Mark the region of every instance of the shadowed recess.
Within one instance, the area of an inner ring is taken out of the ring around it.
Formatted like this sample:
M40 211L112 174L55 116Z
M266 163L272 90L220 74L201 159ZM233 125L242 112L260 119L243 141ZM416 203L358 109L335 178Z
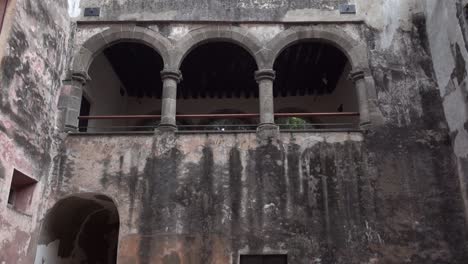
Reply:
M160 99L162 95L162 81L159 73L163 70L164 65L162 57L153 49L150 47L140 43L127 42L123 42L111 46L103 51L105 55L111 64L114 70L125 87L127 94L131 97L154 97Z
M119 231L119 215L114 203L109 197L103 195L81 194L65 198L57 202L55 206L51 209L45 218L38 244L35 263L54 263L58 264L65 263L71 264L80 263L97 263L114 264L117 260L117 250Z
M241 98L258 97L257 86L254 76L257 67L254 58L243 48L235 44L227 42L215 42L203 44L191 51L184 60L181 66L181 70L184 78L180 85L178 97L189 98Z
M337 48L329 44L317 42L306 42L294 44L282 51L276 60L274 66L276 73L276 79L274 85L274 96L277 97L331 94L335 89L348 61L346 56Z

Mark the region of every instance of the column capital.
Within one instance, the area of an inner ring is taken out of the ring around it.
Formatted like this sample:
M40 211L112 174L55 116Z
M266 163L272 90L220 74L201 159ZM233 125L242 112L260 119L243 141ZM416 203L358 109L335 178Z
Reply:
M176 80L178 84L182 79L182 74L179 70L169 69L165 69L160 72L160 73L162 80L170 78Z
M365 72L362 70L353 70L355 71L351 71L349 75L350 79L354 81L355 82L360 81L358 80L364 79L365 75Z
M270 69L263 69L255 72L255 78L257 82L267 79L268 80L274 81L276 77L276 73L274 70Z
M87 73L88 72L72 72L71 75L71 81L75 81L81 84L81 85L85 85L87 82L91 80L91 79Z

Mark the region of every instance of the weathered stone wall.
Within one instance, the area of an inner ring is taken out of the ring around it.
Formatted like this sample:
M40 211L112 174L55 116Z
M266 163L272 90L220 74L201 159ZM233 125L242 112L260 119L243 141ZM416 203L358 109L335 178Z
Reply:
M43 197L47 196L46 187L51 177L50 173L54 157L55 142L54 138L56 102L64 71L70 58L68 46L71 31L69 21L66 2L51 0L42 1L24 0L9 1L9 12L0 43L0 119L0 263L32 263L35 250L35 232L39 229L37 220L41 210ZM28 213L27 215L6 206L14 168L38 181Z
M443 107L434 71L424 8L422 2L390 0L382 4L375 1L358 1L358 15L337 18L324 11L322 18L350 23L324 25L308 24L296 25L273 23L259 25L244 23L237 24L265 43L294 26L318 29L332 28L344 31L346 38L366 45L370 77L375 88L370 90L370 99L376 106L372 111L372 124L368 132L353 139L345 137L326 142L326 134L285 135L277 142L262 145L253 135L231 136L180 135L173 139L164 135L130 140L122 148L127 154L94 157L100 153L119 153L115 146L125 141L118 138L69 138L62 176L57 186L69 194L79 189L94 192L103 191L117 200L123 223L121 235L120 261L124 263L174 262L187 263L188 259L202 263L235 263L240 253L269 253L288 252L291 263L411 263L463 263L467 252L462 197ZM176 43L189 32L207 25L147 23L143 25ZM109 28L106 24L92 25L90 17L87 24L79 27L75 44L77 48L90 37ZM110 14L131 14L110 19L128 20L137 5L125 4L110 8L104 4L102 21ZM178 16L176 11L173 19L190 20L216 20L221 18ZM282 17L266 16L256 19L266 21L287 20ZM313 21L318 18L298 15L296 21ZM163 19L143 14L142 20ZM78 177L100 171L92 177ZM90 149L83 154L82 145ZM329 184L328 177L337 177ZM310 189L304 192L305 181ZM322 196L325 187L328 196ZM365 21L361 25L353 20ZM228 16L224 20L236 20Z
M468 1L458 0L456 1L427 1L426 6L428 39L432 56L437 84L439 89L439 93L443 100L443 107L450 131L455 155L456 155L461 187L461 191L465 201L465 210L468 217L468 106L467 64L468 56L468 44L467 40L468 36L468 23L464 8Z
M169 0L155 1L133 1L129 0L121 1L109 1L84 0L78 1L81 9L76 11L82 13L83 8L88 7L100 7L102 16L97 19L106 21L113 20L165 20L188 21L272 21L292 20L301 17L307 20L311 20L311 16L316 19L324 18L328 15L340 20L338 9L339 4L349 3L349 0L316 0L312 1L306 0L238 0L234 1L226 0L211 0L203 1L195 0L185 1L179 0L173 1ZM80 18L80 20L97 20L93 17L91 18Z
M120 235L119 263L236 263L240 253L288 253L289 263L461 263L464 257L464 222L449 143L445 134L434 131L412 131L394 128L391 137L381 132L369 135L358 133L307 133L283 134L275 141L259 141L255 133L218 135L202 134L197 135L181 134L173 136L167 134L116 136L71 136L67 138L65 151L62 156L60 178L52 187L55 195L49 205L57 198L80 192L101 193L113 198L119 210L121 224Z
M10 209L0 206L0 263L31 263L36 246L34 235L48 208L64 197L76 193L102 193L115 200L119 210L121 223L119 263L236 263L241 253L288 253L291 263L462 263L467 257L465 219L458 171L463 173L465 152L462 126L466 121L453 106L463 99L461 84L466 76L462 60L449 57L465 57L466 49L460 33L465 27L435 30L447 21L462 16L447 15L456 10L446 1L428 1L424 6L420 1L388 0L384 1L356 0L359 12L355 15L339 15L336 8L341 1L69 1L71 14L88 24L79 24L72 51L67 50L68 38L74 31L68 24L64 4L48 1L38 3L28 0L18 0L16 14L1 67L1 92L0 141L5 150L0 157L1 202L5 204L12 169L17 168L40 181L33 216L18 215ZM339 24L302 24L295 27L340 30L356 42L367 47L368 76L375 89L370 89L370 98L374 105L371 129L365 133L312 133L282 134L278 140L260 141L255 134L196 135L168 134L116 136L68 136L65 145L58 147L53 134L58 91L66 63L87 39L111 26L104 21L146 20L140 27L158 32L175 44L189 32L205 24L150 22L155 20L212 21L258 21L276 23L235 23L265 43L293 25L281 21L339 21ZM82 18L78 7L99 6L103 9L101 18ZM451 81L454 85L447 92L440 93ZM449 138L449 128L455 142L453 149ZM47 205L41 206L41 197L48 197ZM454 148L459 162L452 157Z

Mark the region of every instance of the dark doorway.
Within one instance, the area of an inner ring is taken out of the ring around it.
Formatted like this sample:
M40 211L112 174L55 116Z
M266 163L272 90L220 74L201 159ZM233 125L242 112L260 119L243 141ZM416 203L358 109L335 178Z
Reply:
M51 209L44 220L43 226L38 244L35 263L74 264L79 264L83 263L92 264L115 264L117 260L117 250L119 230L119 218L117 210L112 200L106 196L97 194L81 194L68 197L61 200Z
M287 264L287 255L241 255L240 260L240 264Z

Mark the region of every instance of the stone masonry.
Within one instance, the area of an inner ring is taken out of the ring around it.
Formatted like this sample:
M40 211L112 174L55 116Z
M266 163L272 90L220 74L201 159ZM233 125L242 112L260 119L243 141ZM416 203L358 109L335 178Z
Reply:
M288 264L412 263L417 264L466 263L468 256L468 119L467 115L468 1L408 0L130 0L108 1L84 0L53 1L9 0L0 37L0 264L78 263L239 264L242 255L287 255ZM283 131L276 125L273 89L277 75L274 69L275 60L286 47L303 41L322 42L338 48L348 60L359 108L359 128L347 131ZM184 59L196 46L222 40L241 46L254 58L257 68L251 77L257 82L259 120L256 131L232 132L181 131L177 129L177 92L184 75L180 68ZM161 119L157 130L140 133L80 133L77 128L84 91L92 80L89 73L91 64L106 48L121 42L143 43L161 55L164 67L153 75L162 79ZM21 173L36 183L27 203L28 210L18 210L11 204L10 189ZM84 16L84 8L100 8L100 16ZM355 5L357 13L343 14L338 10L349 4Z

